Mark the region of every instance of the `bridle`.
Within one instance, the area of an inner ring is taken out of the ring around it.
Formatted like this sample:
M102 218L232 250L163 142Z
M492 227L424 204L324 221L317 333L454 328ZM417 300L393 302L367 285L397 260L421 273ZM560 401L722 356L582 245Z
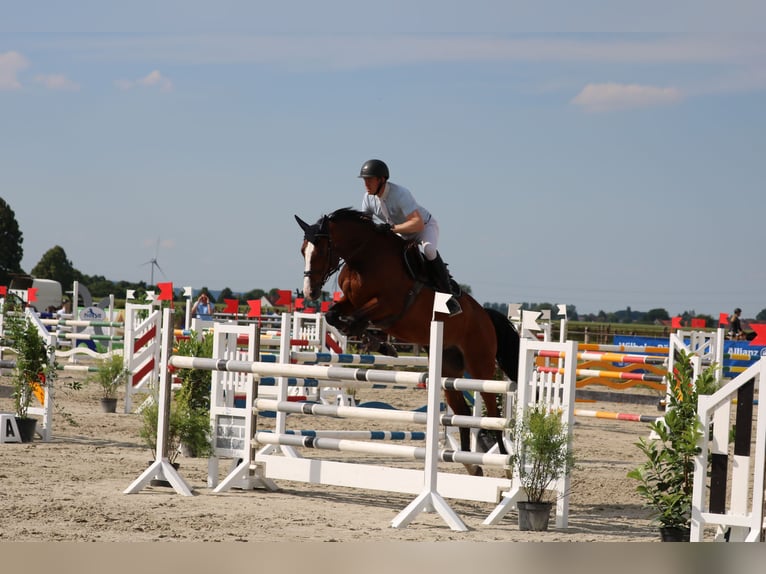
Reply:
M318 239L327 238L328 251L327 256L328 261L333 261L334 247L332 239L328 229L328 224L331 217L324 215L319 224L315 226L316 230L312 230L312 234L306 233L305 238L315 245ZM359 243L349 256L345 258L337 255L337 263L329 267L322 277L321 285L325 285L329 278L341 268L347 259L352 259L368 245L369 239ZM310 277L316 271L306 270L303 274L304 277Z
M333 260L333 244L327 227L328 217L324 216L316 231L313 231L310 235L306 233L306 239L315 245L318 239L327 238L328 251L327 256L328 262ZM342 258L338 257L336 265L331 265L325 272L322 277L321 283L322 287L328 281L330 277L340 269L344 262ZM309 270L305 270L302 276L309 278L316 271Z

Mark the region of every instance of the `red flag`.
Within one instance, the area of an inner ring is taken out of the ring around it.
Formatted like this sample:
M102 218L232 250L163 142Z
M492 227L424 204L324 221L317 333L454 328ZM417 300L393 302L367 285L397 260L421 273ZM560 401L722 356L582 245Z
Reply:
M237 314L238 312L239 301L236 299L224 299L225 304L224 313L228 313Z
M295 301L295 308L296 310L300 310L304 308L304 298L296 298Z
M706 326L706 322L704 318L692 318L691 321L691 327L694 328L703 328Z
M292 302L292 291L288 290L278 290L278 297L274 305L281 306L290 306Z
M37 294L38 288L34 287L32 287L27 289L27 302L30 303L37 301Z
M750 327L755 331L756 335L754 339L750 341L750 345L766 345L766 324L759 324L749 323Z
M3 296L7 295L7 286L0 286L0 295L4 295Z
M719 326L724 326L728 325L728 314L726 313L720 313L719 316Z
M261 299L255 300L248 300L247 302L249 306L249 310L247 314L247 318L254 317L261 317Z
M681 322L682 319L681 316L676 316L671 319L671 327L676 329L680 329L682 327Z
M333 301L335 302L339 301L342 297L343 295L342 291L335 291L333 294Z
M323 301L320 306L320 310L324 313L328 311L332 302L330 301Z
M157 298L158 301L173 301L173 287L172 282L165 282L163 283L157 283L157 287L160 289L160 293Z

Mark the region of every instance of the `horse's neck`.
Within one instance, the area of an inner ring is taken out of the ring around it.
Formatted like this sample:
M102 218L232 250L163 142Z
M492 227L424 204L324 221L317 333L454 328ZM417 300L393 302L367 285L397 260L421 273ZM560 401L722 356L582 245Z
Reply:
M355 264L363 264L370 260L374 260L382 255L376 247L374 234L369 232L362 234L357 237L340 239L334 237L333 244L336 252L346 263Z

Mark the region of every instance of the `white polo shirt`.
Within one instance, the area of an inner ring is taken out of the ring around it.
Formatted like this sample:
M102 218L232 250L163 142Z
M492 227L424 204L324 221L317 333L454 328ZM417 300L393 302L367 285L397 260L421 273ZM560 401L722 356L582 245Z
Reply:
M372 214L381 221L393 224L401 224L407 220L407 216L417 210L426 225L431 219L431 213L426 209L418 204L410 191L406 188L391 182L387 182L384 191L378 196L365 193L362 205L362 211ZM415 234L402 235L408 239L415 238Z

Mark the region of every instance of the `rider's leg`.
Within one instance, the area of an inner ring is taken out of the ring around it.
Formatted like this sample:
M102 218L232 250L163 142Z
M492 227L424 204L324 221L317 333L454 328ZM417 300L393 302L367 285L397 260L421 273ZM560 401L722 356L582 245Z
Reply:
M462 311L461 307L455 296L460 294L454 292L449 272L446 265L437 251L435 258L430 260L426 258L427 265L430 273L435 283L437 291L454 295L447 303L448 308L451 316L458 314Z
M448 293L453 295L447 304L451 316L461 313L462 309L456 298L460 293L455 291L452 287L452 283L446 265L441 258L438 251L439 228L436 219L432 217L421 233L419 238L429 273L433 279L439 292Z

